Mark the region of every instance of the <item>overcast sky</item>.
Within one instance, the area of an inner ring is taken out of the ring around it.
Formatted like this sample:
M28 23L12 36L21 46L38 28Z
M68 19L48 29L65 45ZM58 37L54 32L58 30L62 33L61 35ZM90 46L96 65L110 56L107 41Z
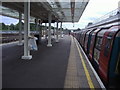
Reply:
M98 18L106 14L111 11L116 9L117 7L118 9L118 3L120 0L90 0L82 16L79 21L79 22L74 24L74 26L73 28L73 24L69 23L63 23L63 28L74 29L80 28L84 28L89 22L93 22L94 21ZM18 20L9 18L8 17L4 17L3 16L2 21L4 21L5 24L9 24L14 23L14 24L18 23ZM1 19L0 21L1 23Z

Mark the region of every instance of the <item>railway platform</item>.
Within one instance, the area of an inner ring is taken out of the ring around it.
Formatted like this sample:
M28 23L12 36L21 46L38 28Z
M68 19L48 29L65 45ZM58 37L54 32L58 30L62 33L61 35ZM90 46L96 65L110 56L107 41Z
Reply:
M47 42L46 40L42 40L42 43L38 45L38 51L33 51L31 52L33 56L32 60L22 60L21 57L23 54L23 46L18 46L18 45L14 43L14 45L3 45L2 48L2 86L3 90L5 88L91 88L100 89L105 88L102 82L101 81L93 68L84 53L84 52L81 47L78 43L76 39L71 36L67 35L63 36L65 37L59 39L59 43L56 43L54 39L52 41L52 47L47 47Z

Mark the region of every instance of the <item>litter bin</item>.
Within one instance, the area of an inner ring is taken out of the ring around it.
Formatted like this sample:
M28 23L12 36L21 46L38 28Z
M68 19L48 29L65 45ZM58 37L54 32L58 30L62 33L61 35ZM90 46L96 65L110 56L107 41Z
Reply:
M37 37L36 43L38 46L39 42L40 38L39 39L39 34L36 34L33 36Z

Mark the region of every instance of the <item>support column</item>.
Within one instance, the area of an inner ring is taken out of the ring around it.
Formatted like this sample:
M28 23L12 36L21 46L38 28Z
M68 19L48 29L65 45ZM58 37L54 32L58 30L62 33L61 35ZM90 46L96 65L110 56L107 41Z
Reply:
M43 32L43 36L45 39L45 34L46 28L45 26Z
M39 25L40 30L39 33L39 41L41 44L42 34L42 21Z
M56 36L55 32L56 34L55 22L54 25L53 35L54 39Z
M36 27L36 31L38 31L38 19L36 17L36 23L35 21Z
M57 24L56 35L56 42L59 42L58 33L58 22L57 20Z
M60 34L61 38L63 38L62 29L62 21L61 23L60 30Z
M50 11L49 13L48 20L49 18L48 22L49 20L49 24L48 37L48 42L47 46L50 47L52 46L51 41L51 25L52 15Z
M39 25L38 21L39 23L38 18L35 19L35 24L36 34L33 36L37 37L38 40L36 40L36 44L38 45L40 40L40 36L38 32L39 32Z
M19 41L18 45L23 45L22 40L22 14L23 13L19 12Z
M30 22L29 24L30 18L30 1L28 0L28 2L24 2L24 56L22 56L22 59L32 59L32 56L30 54L29 44L28 41L28 37L30 33L29 29L30 31Z
M47 40L47 23L45 23L45 37Z

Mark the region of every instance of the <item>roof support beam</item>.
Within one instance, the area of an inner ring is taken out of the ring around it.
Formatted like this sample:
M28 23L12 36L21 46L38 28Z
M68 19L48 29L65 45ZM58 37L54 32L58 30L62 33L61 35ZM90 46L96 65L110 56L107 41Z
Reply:
M44 0L44 2L31 2L31 14L29 14L33 17L39 18L45 21L45 23L48 19L48 12L51 12L52 14L52 20L55 21L59 20L61 23L61 21L64 22L78 22L88 2L83 1L83 0L79 2L80 1L76 2L78 1L75 2L75 0L69 0L69 2L60 2L60 0ZM17 10L18 12L22 11L20 12L24 13L24 7L23 9L24 3L25 2L5 2L4 1L3 6L5 6L12 9ZM17 13L15 17L15 14L6 14L7 12L4 13L0 13L0 14L8 16L10 16L14 17L19 18L19 16ZM80 17L75 17L78 16ZM74 19L77 18L79 19ZM69 17L70 15L70 19ZM55 6L52 6L53 5Z
M71 13L72 19L72 23L74 23L74 17L75 5L75 0L71 0Z
M62 8L59 2L58 1L58 0L56 1L58 2L55 2L57 6L59 11L61 12L62 16L63 17L59 19L62 19L60 20L61 22L64 17L65 19L65 15L63 11L62 12Z
M52 16L53 14L56 18L60 18L59 17L57 13L53 11L52 7L49 5L47 1L45 2L41 2L41 3L46 10L49 10L47 11L52 13Z

